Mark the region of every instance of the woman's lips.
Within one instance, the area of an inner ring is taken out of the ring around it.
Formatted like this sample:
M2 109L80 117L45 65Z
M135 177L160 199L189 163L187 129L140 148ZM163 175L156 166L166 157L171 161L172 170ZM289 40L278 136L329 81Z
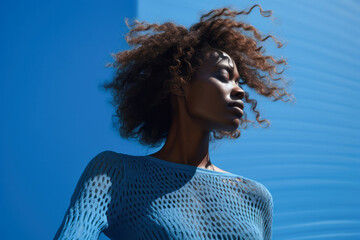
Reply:
M233 113L239 117L240 118L242 117L244 113L242 109L240 107L236 106L233 106L229 108L233 111Z

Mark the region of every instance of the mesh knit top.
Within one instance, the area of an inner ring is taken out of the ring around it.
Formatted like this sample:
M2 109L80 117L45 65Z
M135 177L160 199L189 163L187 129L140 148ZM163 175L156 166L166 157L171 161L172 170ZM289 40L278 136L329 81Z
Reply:
M272 238L273 198L265 186L258 182L235 174L214 171L194 166L166 161L150 156L136 156L110 151L103 151L97 155L88 163L77 184L62 223L53 239L84 240L96 240L102 232L112 240L155 239L214 239L267 240Z

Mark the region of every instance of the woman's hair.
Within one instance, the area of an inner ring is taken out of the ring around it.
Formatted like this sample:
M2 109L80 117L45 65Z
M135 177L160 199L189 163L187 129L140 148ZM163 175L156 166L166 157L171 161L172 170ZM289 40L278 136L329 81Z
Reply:
M237 11L226 8L215 9L201 16L200 21L189 28L170 22L159 24L152 24L135 20L132 24L126 23L131 30L126 34L126 41L132 49L113 54L114 62L106 66L115 67L115 73L111 81L101 85L102 89L108 90L110 89L113 97L111 103L116 109L116 113L113 117L113 127L119 130L120 136L128 139L129 137L138 138L140 143L151 147L158 147L167 137L171 125L172 117L170 95L172 89L181 88L192 79L194 74L205 60L205 55L211 51L222 50L231 56L235 62L241 78L240 85L246 85L254 90L259 94L269 98L273 97L273 101L281 100L285 102L290 100L283 100L283 96L292 96L282 88L276 85L275 81L283 80L282 77L275 78L282 74L285 69L280 72L276 71L276 65L287 64L285 59L276 60L271 56L264 55L265 49L259 44L271 37L278 45L278 49L283 45L270 34L262 38L258 30L251 25L236 20L237 15L249 14L254 7L259 6L262 17L270 17L273 11L263 11L261 7L256 4L247 11ZM238 138L241 134L237 128L235 132L228 132L217 130L212 131L214 138L219 139L225 137L233 139ZM267 119L260 120L260 114L256 109L257 101L249 98L249 93L245 92L245 103L250 103L252 109L256 114L256 119L259 124L266 122L270 125ZM247 129L247 122L255 123L247 119L247 115L245 111L241 120L241 128Z

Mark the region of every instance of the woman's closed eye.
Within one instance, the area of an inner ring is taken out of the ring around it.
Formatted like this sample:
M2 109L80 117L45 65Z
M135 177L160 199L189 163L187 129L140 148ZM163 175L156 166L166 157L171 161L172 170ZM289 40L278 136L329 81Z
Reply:
M223 81L229 81L230 79L229 80L229 75L227 74L222 73L218 73L216 76L217 78ZM236 79L235 82L237 85L241 87L240 81L240 77L239 79Z
M229 80L228 76L221 74L215 76L217 77L217 78L221 80L228 81Z
M222 69L224 70L219 71L216 73L216 77L222 80L226 80L228 81L230 76L229 75L226 70Z

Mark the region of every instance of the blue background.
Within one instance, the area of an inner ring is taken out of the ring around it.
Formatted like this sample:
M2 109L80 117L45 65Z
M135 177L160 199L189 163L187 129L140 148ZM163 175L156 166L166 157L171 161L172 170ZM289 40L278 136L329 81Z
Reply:
M273 10L273 18L264 18L259 13L259 9L255 8L246 20L265 34L272 34L287 45L279 50L271 39L266 41L267 54L286 57L289 64L284 76L294 82L288 90L296 96L296 103L273 102L245 88L259 103L258 108L263 118L269 119L272 125L268 128L248 128L238 140L220 140L210 147L211 158L215 165L225 170L260 182L266 186L272 194L274 202L273 239L299 240L306 239L360 239L360 128L358 123L360 115L359 101L360 81L360 29L360 2L348 0L290 1L281 0L261 1L167 1L163 0L145 1L91 1L0 1L1 50L0 80L1 132L0 146L1 160L0 171L1 239L52 239L61 223L80 175L91 158L101 151L108 150L136 155L149 154L158 150L143 147L134 140L127 141L120 138L111 125L112 106L108 103L111 94L99 91L99 84L111 78L112 70L104 66L112 60L110 53L128 49L123 36L128 30L124 22L125 17L154 22L174 21L187 27L198 20L200 15L214 8L232 5L238 9L246 9L256 3L260 3L264 10ZM253 114L248 114L251 119L255 119ZM103 235L99 239L109 239ZM244 110L249 112L249 105Z

